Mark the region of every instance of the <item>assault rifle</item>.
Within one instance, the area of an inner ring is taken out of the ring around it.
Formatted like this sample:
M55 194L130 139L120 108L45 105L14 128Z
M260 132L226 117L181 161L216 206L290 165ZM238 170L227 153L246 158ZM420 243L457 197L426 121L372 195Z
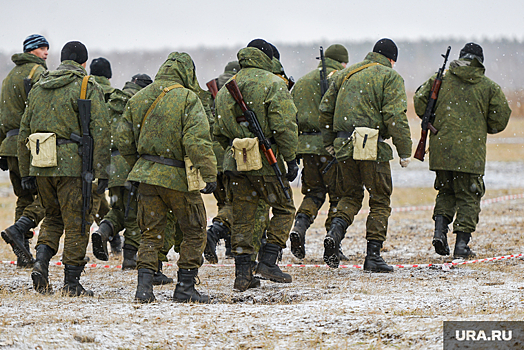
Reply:
M246 104L240 91L235 79L233 79L225 85L233 98L240 107L243 113L244 118L248 122L250 131L258 138L261 151L263 152L268 162L273 169L281 187L287 199L291 202L291 197L289 193L289 188L284 186L284 184L281 178L283 176L277 162L277 160L271 148L271 141L265 137L259 122L254 112L248 109Z
M219 91L217 83L217 79L214 79L206 83L206 85L211 93L212 93L213 99L215 99L218 92Z
M437 75L433 84L427 104L426 109L422 118L421 129L421 138L416 149L414 157L415 158L423 162L426 151L426 143L427 139L428 129L435 135L439 132L432 124L434 122L435 116L434 112L435 106L438 96L442 81L442 79L447 61L452 47L448 46L446 54L441 56L444 58L444 63L442 67L438 70Z
M329 87L327 76L324 53L322 45L321 47L320 45L320 57L316 58L321 60L322 68L320 71L320 80L321 94L322 98L327 91Z

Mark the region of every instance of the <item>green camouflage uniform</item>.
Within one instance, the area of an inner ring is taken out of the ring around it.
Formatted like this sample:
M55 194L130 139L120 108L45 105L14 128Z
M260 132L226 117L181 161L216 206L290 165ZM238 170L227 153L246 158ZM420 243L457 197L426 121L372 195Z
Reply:
M479 218L481 199L485 192L483 178L485 167L487 134L495 134L504 130L509 120L511 112L506 98L499 85L485 76L485 67L477 60L460 59L451 62L449 71L444 75L441 87L435 107L435 118L433 125L438 131L437 135L430 134L429 147L429 161L430 169L436 172L435 188L438 192L433 216L443 215L450 223L456 217L453 226L454 231L471 233L475 231ZM435 77L433 76L418 89L414 99L415 112L420 116L424 114L429 96Z
M410 158L412 144L408 122L406 115L407 104L403 78L391 68L391 64L386 57L378 53L367 53L365 60L342 70L333 77L333 81L323 98L320 107L320 123L324 147L333 146L339 163L340 176L337 177L337 194L340 189L341 199L337 206L337 211L334 217L340 217L350 225L363 204L364 186L370 194L369 204L370 208L366 226L366 240L385 241L387 232L388 220L391 211L390 200L392 189L391 173L389 163L393 156L392 148L384 141L391 136L400 158ZM353 160L353 146L347 135L352 133L356 127L365 127L377 129L382 140L378 142L377 161L369 161ZM353 70L369 63L379 63L355 74L344 82L346 75ZM345 135L336 133L345 132Z
M63 263L75 266L83 266L85 262L84 258L89 236L89 232L81 232L82 184L81 177L82 159L78 152L80 146L74 142L56 146L58 163L57 167L35 167L31 165L31 155L26 146L26 139L30 134L40 132L52 132L56 134L57 139L69 139L72 132L81 135L77 101L80 97L81 80L87 74L81 65L73 61L63 61L56 71L47 72L43 74L41 79L32 89L25 114L22 119L18 141L18 149L21 177L37 176L38 191L46 214L42 223L37 245L44 244L57 251L60 239L65 229ZM86 97L91 100L91 110L90 133L94 140L93 159L94 178L108 179L107 169L110 162L110 137L107 108L99 85L90 77ZM91 202L91 212L87 215L88 231L93 219L95 207Z
M216 160L213 153L208 120L200 99L194 92L198 85L195 74L193 61L187 54L173 52L160 68L153 83L140 91L129 100L117 132L116 145L122 155L133 167L128 177L128 181L140 182L138 193L138 222L142 232L142 239L138 253L137 269L144 268L156 271L158 267L158 252L163 248L168 211L172 210L183 234L178 263L179 268L192 269L200 267L206 240L206 216L201 194L197 191L188 191L187 179L185 169L147 160L139 156L150 155L183 161L185 155L189 156L193 164L200 172L205 182L216 182ZM175 84L184 85L168 92L158 103L147 120L143 121L145 114L163 89Z
M240 108L226 89L221 89L216 97L217 120L214 130L215 137L226 150L223 167L230 177L230 184L232 195L233 222L232 229L232 250L234 255L247 254L254 254L253 235L256 211L259 200L263 200L271 206L274 216L270 221L267 234L268 242L285 248L295 211L292 201L287 200L268 161L262 156L263 167L259 170L244 172L238 172L230 150L230 141L236 138L254 137L247 127L237 123L236 117L242 115ZM292 98L283 81L272 73L272 61L260 50L248 47L239 51L238 56L242 69L236 76L236 80L246 103L255 113L266 137L276 140L272 147L281 170L285 174L284 160L289 161L296 159L297 127L295 122L296 108L293 103ZM285 186L290 186L286 179L282 178Z
M18 131L23 114L26 107L26 95L23 80L29 76L31 71L35 65L37 66L31 79L32 86L38 81L47 68L45 60L29 53L21 53L12 56L12 60L16 65L3 81L2 86L0 100L2 103L0 105L0 156L8 161L9 175L14 192L17 197L15 212L15 222L22 216L29 217L37 226L44 216L44 211L38 199L36 191L22 189L21 184L21 179L18 162L17 139ZM27 231L28 238L32 238L32 231ZM9 132L10 136L5 135Z

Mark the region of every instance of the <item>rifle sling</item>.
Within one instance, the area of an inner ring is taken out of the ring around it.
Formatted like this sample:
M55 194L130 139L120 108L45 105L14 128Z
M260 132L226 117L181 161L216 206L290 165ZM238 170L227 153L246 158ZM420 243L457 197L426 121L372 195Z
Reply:
M174 85L164 88L161 93L156 99L153 103L149 108L144 116L143 120L141 125L144 125L145 121L154 109L159 101L164 97L166 93L175 88L180 88L184 87L180 84L174 84Z
M342 82L343 85L346 80L347 80L353 75L358 72L372 66L379 65L381 64L374 62L359 67L351 71L347 74Z
M87 93L88 79L89 81L90 76L88 75L84 77L83 78L81 86L81 90L80 99L86 99Z

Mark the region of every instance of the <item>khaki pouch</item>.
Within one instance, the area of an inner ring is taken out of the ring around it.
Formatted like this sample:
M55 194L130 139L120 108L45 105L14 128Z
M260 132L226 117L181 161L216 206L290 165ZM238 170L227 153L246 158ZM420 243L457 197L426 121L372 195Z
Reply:
M237 167L237 171L247 171L258 170L262 168L262 160L259 148L259 142L258 138L245 138L241 139L235 138L233 141L232 146L233 156L236 161Z
M203 180L199 170L193 165L189 157L186 155L184 158L186 173L188 185L188 191L193 191L200 190L206 187L206 183Z
M35 133L28 136L26 144L27 148L31 151L32 159L31 165L35 167L53 167L57 166L56 133Z
M377 161L377 149L378 145L379 133L378 129L374 129L365 127L356 127L353 133L353 160L370 160Z

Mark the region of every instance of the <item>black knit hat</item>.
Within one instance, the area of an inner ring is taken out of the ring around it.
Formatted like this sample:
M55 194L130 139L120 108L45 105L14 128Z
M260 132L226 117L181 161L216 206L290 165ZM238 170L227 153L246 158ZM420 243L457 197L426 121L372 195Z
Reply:
M29 36L24 40L23 45L23 52L29 52L42 47L46 47L49 48L49 44L45 37L41 35L37 34L34 34Z
M383 38L383 39L378 40L373 49L373 52L379 53L388 58L393 60L395 62L397 61L398 53L398 49L396 45L392 40L387 38Z
M460 58L472 59L477 58L482 64L484 60L483 50L481 46L475 43L471 42L465 45L460 52L459 58Z
M280 54L278 50L272 43L267 43L271 46L273 53L273 57L274 57L278 60L280 60Z
M262 51L263 52L272 60L273 56L273 51L271 45L264 40L262 39L254 39L246 46L256 48Z
M80 64L82 64L86 62L88 58L88 53L87 49L84 44L78 41L72 41L65 44L61 51L61 61L72 60Z
M106 59L102 57L93 60L90 65L90 73L91 75L100 76L107 77L105 78L111 79L112 75L112 72L110 62Z
M143 88L149 85L153 82L151 78L151 77L146 74L136 74L131 78L131 82L136 84Z

